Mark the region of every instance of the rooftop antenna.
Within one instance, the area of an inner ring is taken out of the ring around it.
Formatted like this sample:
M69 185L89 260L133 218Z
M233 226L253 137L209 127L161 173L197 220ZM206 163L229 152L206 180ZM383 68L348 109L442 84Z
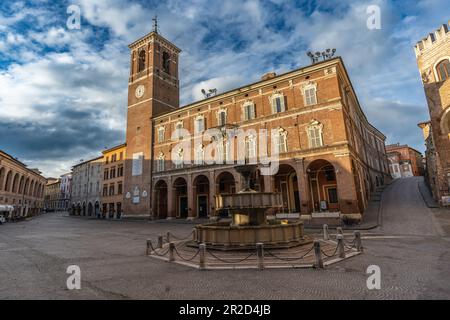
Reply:
M157 15L154 15L156 16L152 19L153 23L153 32L158 33L158 26Z

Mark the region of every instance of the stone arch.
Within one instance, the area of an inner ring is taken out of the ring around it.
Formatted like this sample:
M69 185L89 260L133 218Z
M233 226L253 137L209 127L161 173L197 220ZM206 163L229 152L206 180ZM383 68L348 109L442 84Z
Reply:
M11 192L13 193L17 193L18 189L19 181L20 177L19 173L16 173L14 176L12 183L12 185Z
M30 179L28 177L25 181L24 189L23 191L23 195L28 195L30 183Z
M440 126L441 134L444 135L449 135L450 133L450 106L448 106L442 113L441 117L440 118Z
M320 211L339 211L338 185L335 168L331 162L323 159L317 159L310 163L307 169L309 186L311 199L312 210L317 212Z
M236 182L237 180L235 176L232 172L228 171L223 171L217 175L216 180L216 194L229 194L236 193Z
M146 51L147 50L143 49L139 51L138 56L138 73L144 71L146 66Z
M153 214L160 219L166 219L168 216L168 185L166 181L162 179L160 179L154 184L153 193L154 191L153 204Z
M94 207L90 201L88 204L88 216L92 216L94 213Z
M192 185L193 189L194 203L194 208L193 208L195 215L199 218L207 218L210 214L209 201L210 203L210 181L207 175L203 174L199 174L193 179L193 183Z
M175 203L174 209L175 207L176 216L180 218L187 218L189 214L188 200L188 196L187 187L188 189L187 179L184 177L177 177L174 181L172 186L173 188L173 192L174 196L173 200Z
M299 185L298 180L299 178L295 169L295 167L290 164L286 163L279 164L279 169L275 177L275 192L278 192L282 194L283 204L283 212L300 212L300 200Z
M10 192L11 191L12 177L12 171L10 170L6 175L5 185L4 189L6 192Z
M20 179L18 191L18 194L23 194L24 185L25 179L26 178L22 175Z
M4 186L6 173L6 169L3 167L1 167L0 170L0 191L4 190Z
M32 196L33 194L35 182L34 180L31 180L30 186L28 194L28 196Z

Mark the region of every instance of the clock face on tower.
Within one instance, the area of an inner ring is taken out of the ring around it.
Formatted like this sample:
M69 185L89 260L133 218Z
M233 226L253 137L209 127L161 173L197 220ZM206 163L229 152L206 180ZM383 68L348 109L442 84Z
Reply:
M135 93L136 98L140 98L144 95L145 89L146 88L142 85L140 85L136 88Z

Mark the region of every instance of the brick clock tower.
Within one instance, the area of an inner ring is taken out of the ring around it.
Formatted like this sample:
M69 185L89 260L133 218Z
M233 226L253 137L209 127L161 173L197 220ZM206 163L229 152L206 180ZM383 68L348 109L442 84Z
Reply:
M154 130L152 118L179 108L178 56L181 50L159 34L156 25L153 31L129 45L131 51L130 74L128 92L128 104L126 141L127 145L124 186L124 199L123 218L151 218L151 188L152 178Z

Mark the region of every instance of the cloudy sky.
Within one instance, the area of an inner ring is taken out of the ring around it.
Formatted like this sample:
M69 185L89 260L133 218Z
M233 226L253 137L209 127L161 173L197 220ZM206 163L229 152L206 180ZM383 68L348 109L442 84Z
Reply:
M201 98L200 88L217 88L222 92L257 80L268 71L283 72L309 64L309 59L304 52L335 48L343 58L363 108L370 122L387 134L389 143L406 143L423 151L423 140L417 123L429 118L413 49L413 44L450 19L448 0L393 1L371 0L326 1L322 0L291 1L275 0L170 0L166 1L152 0L141 1L121 0L79 0L69 1L37 0L22 1L2 0L0 4L0 148L20 159L31 167L39 167L46 176L56 176L68 171L77 161L98 155L102 149L123 142L125 138L127 84L129 69L129 54L127 45L151 30L153 15L159 16L160 33L183 50L180 58L181 98L183 105ZM368 30L366 22L369 16L366 11L369 5L378 5L381 9L381 30ZM77 4L81 10L81 30L67 29L67 7Z

